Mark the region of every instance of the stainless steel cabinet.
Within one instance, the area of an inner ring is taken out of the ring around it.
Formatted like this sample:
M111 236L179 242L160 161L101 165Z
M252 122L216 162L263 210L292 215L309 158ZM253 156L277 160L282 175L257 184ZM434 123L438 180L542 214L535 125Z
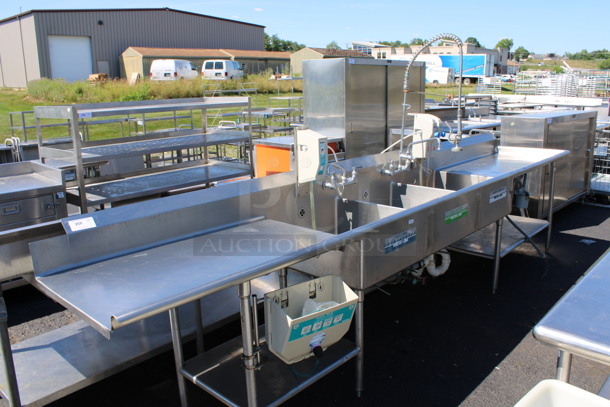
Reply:
M589 192L593 160L592 152L596 127L597 111L558 110L553 111L502 117L501 136L501 145L508 146L533 147L570 150L570 155L557 162L555 189L553 209L557 210ZM529 176L528 187L530 195L529 211L531 216L541 218L548 216L549 174L540 169Z
M370 60L343 58L304 61L303 67L304 85L304 117L306 126L332 138L345 138L346 158L353 158L371 154L377 154L387 147L390 129L401 127L404 73L408 61ZM409 113L424 113L425 64L421 62L415 62L411 68L409 87L411 91L408 95L407 102L411 107Z

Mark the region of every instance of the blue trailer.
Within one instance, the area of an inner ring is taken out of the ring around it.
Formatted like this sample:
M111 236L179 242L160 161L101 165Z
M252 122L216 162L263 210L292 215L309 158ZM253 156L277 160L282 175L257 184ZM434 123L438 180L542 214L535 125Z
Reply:
M486 54L467 54L463 56L463 83L467 85L475 83L482 77L494 77L494 56ZM416 60L426 62L426 78L428 82L445 83L440 80L436 80L431 71L429 71L428 67L441 68L449 68L449 71L453 73L456 83L459 77L460 59L460 55L446 54L420 54ZM400 60L411 60L414 54L403 54L401 55L392 55L391 59Z
M477 82L479 78L494 76L493 68L494 66L494 59L492 55L482 54L468 54L463 56L463 75L462 73L463 83L466 85ZM456 81L459 80L460 56L458 55L438 55L441 61L443 67L453 68L455 72Z

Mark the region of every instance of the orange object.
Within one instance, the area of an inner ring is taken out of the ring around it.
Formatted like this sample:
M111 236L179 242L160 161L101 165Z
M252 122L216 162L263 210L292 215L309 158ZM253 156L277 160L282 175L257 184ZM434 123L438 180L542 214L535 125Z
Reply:
M279 173L291 171L292 169L291 163L292 161L290 148L285 148L273 146L269 146L261 144L257 144L255 147L256 160L255 161L255 173L257 178Z
M339 146L337 142L330 142L332 143L328 143L328 148L329 146L328 153L330 155L331 155L333 149L335 153L341 152L339 150Z

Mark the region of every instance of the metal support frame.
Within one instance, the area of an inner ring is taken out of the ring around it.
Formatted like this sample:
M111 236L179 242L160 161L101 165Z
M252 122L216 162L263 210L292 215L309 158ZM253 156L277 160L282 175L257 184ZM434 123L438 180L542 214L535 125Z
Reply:
M364 338L364 312L363 308L364 300L364 290L357 290L356 293L358 296L358 301L356 309L355 324L356 347L358 348L358 353L356 359L356 394L359 399L364 391L364 356L363 352ZM360 287L364 286L364 240L359 240L359 253L360 259L359 263Z
M176 307L169 310L169 316L171 333L173 348L176 370L181 407L188 407L188 401L186 393L186 385L185 378L182 376L181 369L184 360L181 334L178 311Z
M540 249L527 234L516 223L512 221L508 215L506 217L509 222L522 234L527 241L533 245L535 249L544 260L549 251L552 233L553 209L553 205L555 186L556 163L552 161L549 165L550 167L550 171L549 206L549 214L547 219L548 223L546 240L545 245L545 250L543 253ZM501 239L504 219L502 218L496 221L496 230L494 254L493 281L492 288L492 294L495 294L498 286L500 261L501 257Z
M545 254L532 239L518 224L511 219L509 215L507 215L506 218L513 227L522 234L527 241L533 246L538 253L543 259L546 257Z
M357 369L356 374L356 394L359 399L361 397L364 389L364 356L363 352L364 338L364 312L363 308L364 298L364 291L359 289L356 293L358 296L358 300L355 317L355 325L356 345L358 349L358 354L356 358Z
M557 379L565 382L569 382L570 376L570 372L572 360L572 354L566 351L559 350L557 359L556 378Z
M287 269L285 268L281 268L283 269L278 270L279 284L279 288L283 289L287 287L288 283L287 276Z
M548 253L550 247L552 230L553 212L553 206L555 186L556 164L555 162L550 162L550 182L549 201L548 224L549 222L547 233L547 237L545 247L545 252Z
M251 285L249 280L240 284L238 288L240 307L242 337L243 349L243 361L245 378L246 382L247 398L249 407L255 407L257 403L255 377L255 370L256 366L253 345L253 337L252 330L253 326L250 305Z
M196 333L196 349L198 354L204 351L203 325L202 304L202 300L198 299L193 302L194 307L194 313Z
M501 244L503 224L504 218L501 218L496 221L496 228L495 245L494 256L493 279L492 294L495 294L498 286L499 272L500 263L501 257Z
M6 396L10 407L21 406L18 384L16 375L8 329L8 317L7 310L4 298L0 294L0 343L2 355L4 375L7 381L7 392Z

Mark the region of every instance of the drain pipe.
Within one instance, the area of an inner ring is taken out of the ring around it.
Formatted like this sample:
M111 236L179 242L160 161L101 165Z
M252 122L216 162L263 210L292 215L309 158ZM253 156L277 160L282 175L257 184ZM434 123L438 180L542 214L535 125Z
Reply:
M433 277L437 277L445 273L448 269L451 261L450 256L447 250L440 250L437 254L441 255L441 264L437 266L436 263L434 254L428 257L425 261L425 268L428 273Z
M459 143L462 137L462 84L463 62L463 43L460 38L453 34L448 33L444 33L435 36L429 40L417 51L409 62L405 70L403 86L403 97L400 142L400 151L402 154L403 148L403 143L405 127L406 111L410 109L410 105L407 105L407 94L410 92L408 86L410 70L412 65L423 50L427 48L433 43L442 39L451 39L459 46L460 58L458 92L457 133L455 138L456 146L451 150L459 151Z

